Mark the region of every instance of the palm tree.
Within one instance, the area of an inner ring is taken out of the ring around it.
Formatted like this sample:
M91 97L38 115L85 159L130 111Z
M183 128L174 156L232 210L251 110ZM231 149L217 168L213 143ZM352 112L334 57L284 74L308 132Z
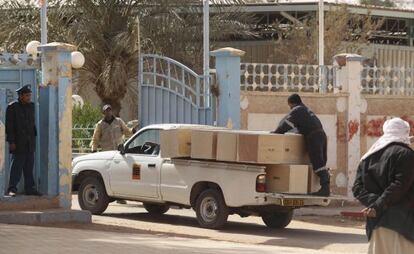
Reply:
M80 51L84 53L86 60L84 67L80 70L78 84L80 90L92 85L103 103L111 104L117 115L121 109L121 101L126 98L136 105L137 95L138 48L141 47L143 51L161 54L174 58L193 68L200 70L202 59L202 15L201 1L174 0L53 0L48 2L51 7L49 11L49 41L64 41L78 46ZM21 50L29 40L40 37L39 9L28 1L5 0L0 6L4 18L0 22L0 43L8 50ZM215 11L210 20L212 41L224 40L236 36L251 36L250 24L254 23L253 15L241 13L239 6L244 0L216 0L214 4ZM141 21L142 39L138 43L137 22L138 16Z

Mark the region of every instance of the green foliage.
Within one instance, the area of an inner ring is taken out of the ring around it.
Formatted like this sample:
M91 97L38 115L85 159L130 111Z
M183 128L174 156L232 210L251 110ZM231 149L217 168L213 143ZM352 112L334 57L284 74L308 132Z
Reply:
M365 5L379 6L386 7L394 7L396 6L395 2L394 2L390 0L360 0L360 4Z
M93 106L89 103L85 103L83 107L75 106L72 112L72 121L73 125L72 136L72 147L73 151L83 153L89 151L89 146L94 129L95 124L102 118L102 113L98 108Z
M72 121L74 126L77 125L94 125L102 118L102 114L98 107L96 107L87 102L82 106L84 107L76 106L75 106L72 112L72 117L73 117Z

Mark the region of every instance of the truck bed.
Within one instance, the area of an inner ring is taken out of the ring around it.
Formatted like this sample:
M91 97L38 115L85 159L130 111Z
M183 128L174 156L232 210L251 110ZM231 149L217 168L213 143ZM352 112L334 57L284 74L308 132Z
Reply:
M291 206L295 207L310 206L328 206L331 200L340 200L347 201L352 199L344 196L334 195L327 197L315 196L308 194L275 193L261 193L255 198L260 199L265 199L270 203L277 204L281 206ZM201 160L186 158L176 158L170 160L172 164L191 166L196 166L206 168L224 168L230 170L238 170L255 172L260 173L265 173L265 166L263 165L241 163L229 162L215 161L205 160Z

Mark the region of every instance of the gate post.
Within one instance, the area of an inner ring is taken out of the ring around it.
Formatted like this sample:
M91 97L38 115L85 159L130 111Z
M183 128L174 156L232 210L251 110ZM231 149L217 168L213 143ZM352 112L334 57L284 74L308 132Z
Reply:
M338 79L337 81L342 88L342 92L347 93L348 94L346 114L346 133L347 167L347 178L348 182L347 187L347 193L348 197L353 197L352 188L355 179L357 170L361 156L361 150L360 146L361 140L361 112L363 112L364 108L362 104L361 91L361 73L363 70L363 64L362 66L363 57L355 54L342 54L334 56L334 65L340 67L337 74Z
M6 147L5 126L4 121L5 123L5 114L7 105L6 100L6 93L5 89L0 89L0 198L5 193L6 183L5 175L6 170L5 167Z
M215 57L215 64L219 87L218 106L218 113L217 126L225 126L236 129L240 129L240 59L245 53L244 51L227 47L229 48L222 48L211 52L211 55Z
M71 52L75 50L75 46L69 44L59 43L51 43L39 47L42 53L42 85L40 88L40 113L39 126L41 145L41 151L40 151L42 175L44 176L43 183L43 192L46 188L48 196L58 196L60 207L70 209L71 205L71 168L72 152L71 148L72 138L72 75Z

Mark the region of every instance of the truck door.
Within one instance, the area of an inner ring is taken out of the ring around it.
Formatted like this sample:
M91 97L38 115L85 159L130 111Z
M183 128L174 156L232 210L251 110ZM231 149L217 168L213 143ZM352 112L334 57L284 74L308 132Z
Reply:
M160 175L160 170L162 159L159 154L159 129L147 129L137 134L124 145L125 150L124 154L120 153L115 156L111 164L109 175L110 175L110 184L113 191L116 195L123 197L138 197L153 198L155 199L160 197L159 191Z

